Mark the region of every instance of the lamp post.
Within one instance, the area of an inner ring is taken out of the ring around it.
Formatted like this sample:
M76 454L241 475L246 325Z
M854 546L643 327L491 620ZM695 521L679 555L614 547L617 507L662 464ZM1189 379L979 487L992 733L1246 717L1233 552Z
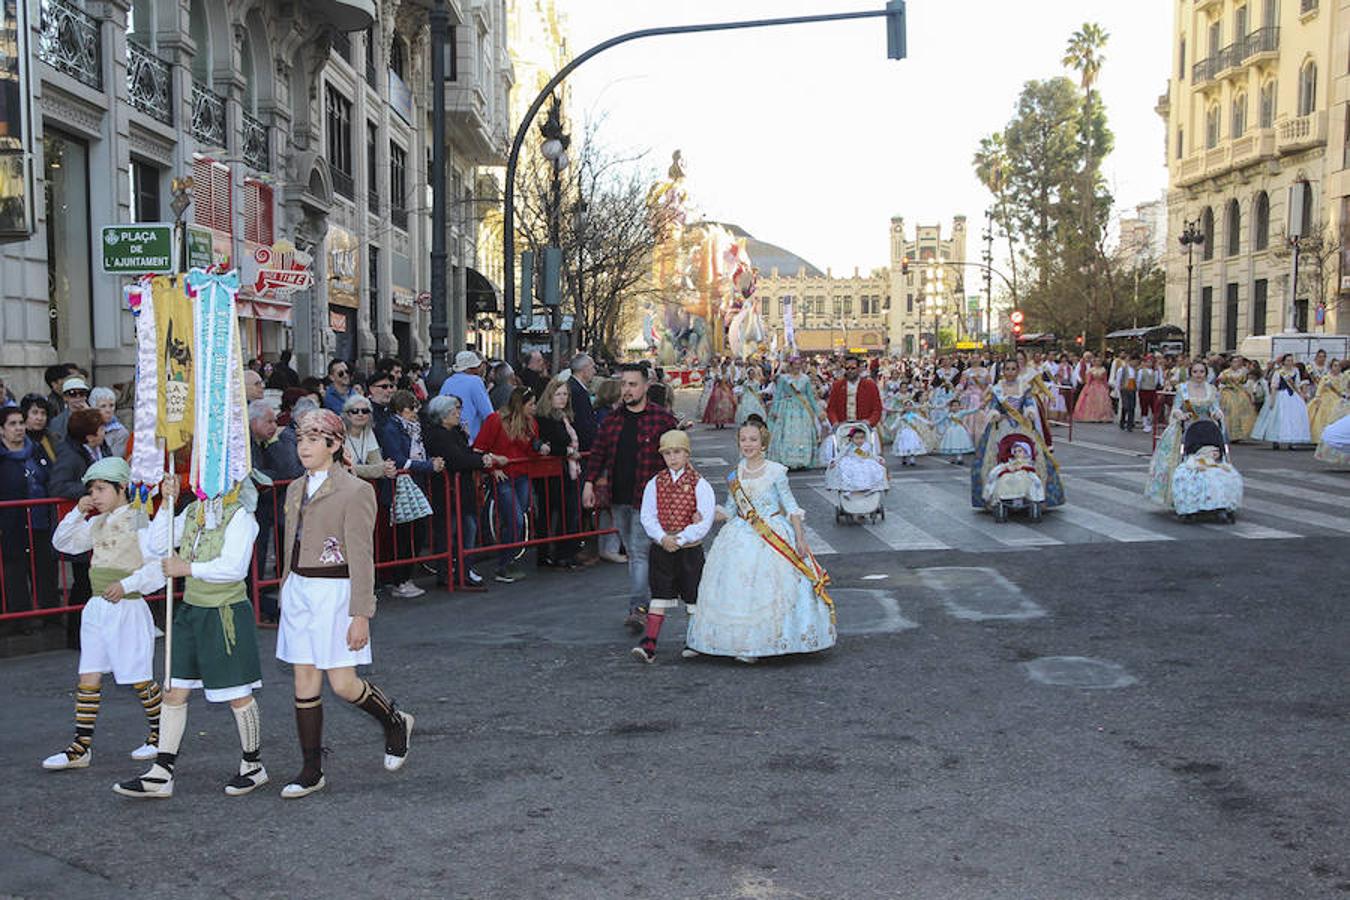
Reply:
M545 122L541 124L540 131L544 140L541 151L552 167L548 215L549 247L559 248L561 241L561 172L569 163L567 152L571 140L561 124L561 104L555 96L549 110ZM551 347L552 368L556 372L561 370L561 304L553 304L550 313Z
M588 210L588 206L584 199L579 199L576 210L575 232L577 245L577 257L576 290L574 301L573 345L571 349L574 353L581 349L575 337L580 332L580 324L584 307L585 249L585 229ZM578 178L578 192L580 193L580 178Z
M1187 220L1184 224L1183 232L1179 238L1180 244L1187 249L1187 283L1185 299L1185 352L1189 356L1191 349L1193 252L1196 245L1204 244L1205 236L1198 226L1198 220Z
M932 335L934 360L938 355L939 337L938 333L940 305L944 291L944 279L943 270L940 264L932 263L925 270L923 291L925 307L933 314L933 328Z
M445 96L446 54L449 31L449 17L445 0L437 0L428 15L431 43L432 107L432 169L430 175L432 195L432 237L430 257L430 280L431 310L429 328L431 366L427 379L428 390L435 394L447 376L449 320L449 310L447 294L447 269L446 123Z

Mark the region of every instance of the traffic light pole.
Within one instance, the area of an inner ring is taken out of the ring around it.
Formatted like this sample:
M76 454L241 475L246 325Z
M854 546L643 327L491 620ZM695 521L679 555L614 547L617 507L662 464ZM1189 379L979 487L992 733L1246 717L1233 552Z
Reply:
M888 57L902 59L906 53L904 0L889 0L884 9L874 10L648 28L621 34L601 42L573 58L544 85L518 125L508 157L505 174L503 240L505 345L505 359L514 366L518 361L518 339L516 329L515 225L514 221L515 177L523 144L536 115L555 90L570 73L587 61L607 49L642 38L682 34L724 31L885 17L888 21Z

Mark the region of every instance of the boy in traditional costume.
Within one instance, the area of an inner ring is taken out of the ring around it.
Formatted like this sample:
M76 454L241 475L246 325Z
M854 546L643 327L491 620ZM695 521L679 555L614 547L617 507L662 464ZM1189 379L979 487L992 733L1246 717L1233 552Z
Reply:
M652 599L648 609L645 635L631 653L637 660L649 664L654 662L656 644L667 611L678 608L682 599L691 615L695 609L704 560L702 543L713 523L716 502L712 486L690 465L690 440L682 430L669 430L661 436L658 448L667 466L649 481L643 491L640 518L645 531L652 542L649 552L649 582Z
M111 673L118 684L131 684L142 704L149 732L144 744L131 753L132 759L147 760L157 756L160 726L161 688L153 678L154 622L143 595L158 590L164 583L158 560L147 544L147 535L138 531L137 518L127 502L126 487L131 476L128 464L120 458L108 457L93 463L81 477L89 491L56 527L52 539L54 548L64 554L77 555L92 551L90 578L93 594L81 612L79 680L76 691L75 738L66 749L43 760L44 770L86 769L92 761L92 736L100 705L102 674Z
M177 753L186 727L188 698L192 688L203 688L208 702L230 703L239 735L242 755L238 773L224 785L228 796L243 796L269 781L260 759L261 733L259 707L251 692L262 684L254 611L245 585L259 528L254 514L258 494L251 480L246 480L225 500L219 521L208 522L200 501L191 502L173 521L175 556L164 546L179 487L177 478L169 476L160 484L164 504L147 530L164 576L185 579L182 603L175 607L172 625L172 672L164 702L157 760L143 776L113 785L117 794L138 799L172 797Z
M346 432L342 420L329 410L314 410L297 421L297 452L307 474L289 484L285 502L286 541L285 578L281 588L277 658L293 665L297 728L304 762L302 770L282 791L282 798L300 798L326 786L322 766L322 685L324 674L335 693L375 718L385 730L384 769L394 772L405 763L415 717L400 710L378 687L356 676L356 666L370 664L369 619L375 615L373 539L377 501L370 485L349 472L340 460Z

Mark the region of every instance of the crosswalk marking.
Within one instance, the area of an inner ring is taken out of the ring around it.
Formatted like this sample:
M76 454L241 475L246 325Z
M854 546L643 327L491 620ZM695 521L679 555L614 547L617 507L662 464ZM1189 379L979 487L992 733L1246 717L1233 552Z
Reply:
M839 552L815 530L807 523L805 530L808 544L813 554L817 556L835 555Z
M1350 475L1338 476L1332 474L1320 472L1306 472L1288 469L1259 470L1264 474L1278 475L1305 484L1313 484L1345 491L1350 491Z
M1253 511L1286 519L1291 521L1314 525L1343 533L1350 534L1350 520L1345 519L1305 509L1299 509L1275 502L1244 495L1244 507Z
M1098 482L1084 481L1080 479L1072 482L1073 489L1081 489L1107 498L1112 502L1139 510L1145 510L1151 513L1162 512L1163 508L1143 496L1111 485ZM1230 526L1206 523L1210 530L1221 530L1241 538L1254 539L1283 538L1297 537L1297 534L1264 526L1257 526L1250 523L1241 522L1236 525Z
M960 505L961 513L957 514L951 511L957 504L951 494L926 483L911 483L904 486L904 498L906 502L918 501L926 506L930 514L957 521L961 525L992 539L1000 544L1020 547L1061 545L1063 541L1042 533L1034 527L1011 521L1001 524L997 523L989 516L971 508L968 500Z
M1170 541L1175 539L1169 535L1133 525L1118 518L1100 513L1072 503L1067 503L1053 514L1074 525L1103 535L1117 541L1127 542Z
M1323 490L1313 490L1275 481L1265 477L1260 474L1244 475L1244 485L1247 489L1273 493L1285 498L1305 500L1312 503L1338 505L1346 503L1346 498Z
M1232 534L1244 539L1285 539L1301 537L1299 535L1278 529L1239 520L1238 522L1230 524L1205 523L1204 527L1214 531Z

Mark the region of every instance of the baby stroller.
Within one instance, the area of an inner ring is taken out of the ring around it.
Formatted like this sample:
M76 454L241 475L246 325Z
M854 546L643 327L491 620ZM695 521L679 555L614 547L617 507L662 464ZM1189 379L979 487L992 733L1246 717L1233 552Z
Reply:
M1003 436L998 445L998 464L989 473L983 493L986 506L993 515L996 522L1005 524L1011 511L1026 510L1031 521L1040 521L1044 512L1046 499L1044 482L1035 468L1036 450L1034 442L1024 434L1014 433Z
M871 490L854 490L847 484L841 469L847 465L842 459L838 465L828 465L825 475L825 488L835 493L836 503L836 522L858 524L868 520L873 523L885 519L884 498L889 488L889 476L887 472L881 487ZM845 422L838 425L825 439L830 461L837 460L847 452L851 445L851 434L858 428L866 435L865 444L885 472L884 458L881 454L879 433L866 422Z
M1242 477L1230 463L1227 443L1221 426L1213 420L1199 419L1185 427L1182 440L1182 458L1172 475L1173 510L1185 521L1193 521L1206 515L1215 515L1220 521L1235 522L1242 500L1243 486Z

